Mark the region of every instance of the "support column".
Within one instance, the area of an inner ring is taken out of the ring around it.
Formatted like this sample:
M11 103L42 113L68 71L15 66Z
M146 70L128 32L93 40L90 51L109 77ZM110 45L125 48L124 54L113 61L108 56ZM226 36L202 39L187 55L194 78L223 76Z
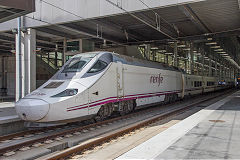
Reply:
M83 53L83 42L81 38L79 41L79 52L82 53ZM106 44L106 40L104 40L104 44Z
M199 75L199 64L197 62L196 65L197 75Z
M223 63L223 77L224 81L226 78L225 65L225 63Z
M220 57L219 64L219 80L222 80L222 59Z
M165 60L167 65L169 65L168 59L168 55L165 55L166 60Z
M19 17L18 20L18 33L16 34L16 38L15 43L16 41L16 48L15 46L16 50L16 89L15 91L16 95L15 99L17 102L20 98L24 97L22 95L22 66L21 62L22 64L22 60L21 45L22 45L21 42L22 33L21 30L21 17Z
M59 52L55 51L55 57L54 62L56 67L58 67L58 62L57 64L58 60L58 53Z
M215 58L215 70L214 74L215 72L215 77L217 77L217 71L218 67L217 64L217 60Z
M208 76L212 76L212 63L210 57L209 59L209 71Z
M229 71L228 69L229 74L229 78L232 78L232 73L231 69L232 69L230 65L229 66Z
M17 51L16 56L16 101L17 101L32 91L36 89L36 31L33 29L27 29L27 33L21 33L21 38L19 42L19 40L18 34L16 37L16 48L18 47L19 43L21 44L21 51Z
M66 58L65 57L67 50L67 40L65 37L63 43L63 47L62 60L62 65L64 65L66 60L65 61Z
M191 41L190 46L190 68L191 74L194 74L194 59L193 48L193 44Z
M202 76L206 75L205 74L205 70L204 72L205 65L204 67L205 63L204 58L204 53L203 52L201 53L202 57L201 55L202 59Z
M174 42L174 66L177 67L178 67L177 56L178 52L177 47L177 42Z
M150 44L146 44L145 47L145 55L147 60L150 60L150 48L151 48Z
M153 55L152 60L155 61L156 61L156 51L154 49L152 52L152 57Z
M187 64L188 60L186 59L184 59L185 66L184 64L185 68L185 72L187 73Z

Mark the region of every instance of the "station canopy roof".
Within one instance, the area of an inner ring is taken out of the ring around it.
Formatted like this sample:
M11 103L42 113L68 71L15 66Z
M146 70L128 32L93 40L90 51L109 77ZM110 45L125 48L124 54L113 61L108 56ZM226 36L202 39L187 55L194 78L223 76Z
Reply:
M7 21L12 19L26 14L35 11L35 0L0 0L0 23Z
M129 44L141 44L147 42L152 42L172 39L189 40L205 39L209 36L215 37L236 36L240 46L240 11L239 0L207 0L198 2L173 6L158 8L153 8L129 13L119 14L109 16L92 18L90 19L81 19L77 21L52 25L50 24L39 27L34 27L37 31L37 46L46 50L54 50L58 43L58 49L63 49L63 38L72 39L87 39L95 42L96 46L103 44L105 39L108 44L122 45ZM12 46L14 46L14 35L10 32L0 33L0 44L2 40L5 43L12 42ZM7 47L11 48L10 44L3 49L8 50ZM10 2L15 0L5 0Z

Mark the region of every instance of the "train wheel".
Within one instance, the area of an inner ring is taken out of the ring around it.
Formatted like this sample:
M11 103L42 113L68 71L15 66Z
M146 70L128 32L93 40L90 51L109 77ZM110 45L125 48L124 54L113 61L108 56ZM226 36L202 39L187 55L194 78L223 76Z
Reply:
M104 118L104 108L102 105L98 112L96 117L95 118L96 121L99 122L97 121L102 121Z
M111 115L113 111L113 105L111 104L106 104L102 106L101 107L98 112L96 117L95 118L96 121L101 121L105 119L110 116L111 116Z
M178 95L177 94L173 94L173 102L177 101L178 97Z
M123 106L121 106L122 108L121 112L120 110L120 115L122 115L122 116L134 110L134 105L133 101L125 101L127 102L123 102L119 104Z
M132 101L128 101L128 111L131 112L134 110L134 102Z
M126 113L127 107L127 106L126 102L122 101L124 102L120 102L119 105L120 105L119 108L121 108L119 112L121 116L125 115L127 112Z
M165 95L164 104L168 104L170 101L170 95L168 94Z

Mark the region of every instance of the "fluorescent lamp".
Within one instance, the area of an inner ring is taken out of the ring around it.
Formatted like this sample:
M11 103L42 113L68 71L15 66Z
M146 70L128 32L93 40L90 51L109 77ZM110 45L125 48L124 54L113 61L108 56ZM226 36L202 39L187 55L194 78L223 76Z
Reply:
M223 51L221 52L217 52L220 54L225 54L227 52Z
M159 52L164 53L162 52L166 52L166 50L159 50Z
M219 48L221 49L217 49L213 51L219 52L217 51L223 51L223 49Z
M174 53L165 53L165 55L172 55Z
M216 45L218 43L216 42L209 42L204 44L208 45Z
M209 47L214 49L221 48L220 46L219 46L211 46L213 47Z
M185 48L182 50L186 51L190 51L190 48Z
M186 45L178 45L177 47L181 48L186 47Z

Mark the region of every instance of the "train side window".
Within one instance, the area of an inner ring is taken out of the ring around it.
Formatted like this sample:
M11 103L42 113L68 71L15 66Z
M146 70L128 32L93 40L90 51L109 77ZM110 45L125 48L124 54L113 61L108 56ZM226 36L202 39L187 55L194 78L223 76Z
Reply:
M88 72L89 73L95 73L100 71L106 68L107 67L107 63L100 60L98 60L92 67Z

